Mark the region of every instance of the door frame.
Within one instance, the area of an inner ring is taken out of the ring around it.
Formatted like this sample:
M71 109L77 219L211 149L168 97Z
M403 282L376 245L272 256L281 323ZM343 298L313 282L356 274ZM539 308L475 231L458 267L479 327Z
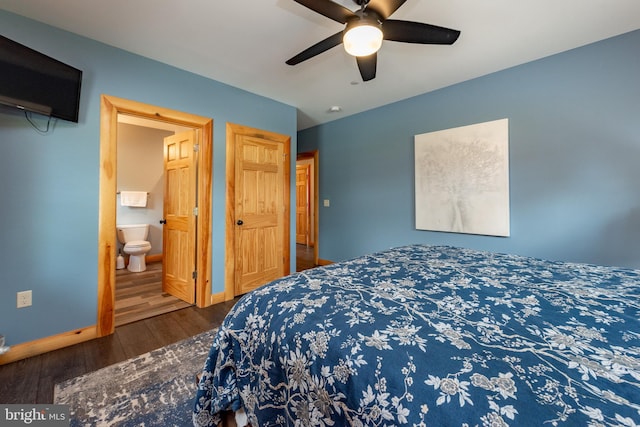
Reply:
M111 334L115 331L115 263L117 251L116 232L116 198L117 186L116 182L117 160L117 128L118 114L125 114L188 127L196 129L199 146L198 155L197 203L198 208L197 233L196 245L197 249L196 262L197 275L196 282L196 304L199 308L211 305L211 212L213 119L103 94L101 98L100 117L100 149L98 243L98 289L97 336L101 337Z
M313 204L313 214L314 218L313 233L313 238L314 246L313 244L314 264L319 266L319 154L317 149L312 151L299 153L297 155L296 161L303 160L312 159L313 163L313 185L314 189Z
M296 245L298 245L298 227L299 223L298 218L298 209L299 205L298 192L298 168L303 168L305 171L305 183L304 183L306 191L305 198L305 205L307 224L306 223L305 241L304 245L307 246L313 241L313 236L311 236L312 225L310 220L314 213L310 209L313 203L310 199L312 177L309 175L312 169L311 164L307 163L300 165L296 160L296 180L295 178L296 186L296 206L295 204L296 214L295 235Z
M226 230L225 241L225 302L235 298L235 268L236 256L235 233L235 205L236 201L235 186L235 146L236 138L240 135L252 136L283 144L284 154L284 175L285 187L283 193L285 211L283 229L283 264L285 275L290 273L290 254L291 250L290 233L290 225L291 201L290 193L291 182L290 137L280 134L231 123L226 123L226 219L225 226Z

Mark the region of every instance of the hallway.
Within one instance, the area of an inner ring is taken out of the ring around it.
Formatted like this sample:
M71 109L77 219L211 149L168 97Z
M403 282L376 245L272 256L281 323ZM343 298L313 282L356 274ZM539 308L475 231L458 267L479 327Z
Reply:
M316 267L314 263L314 251L313 247L300 244L296 244L296 271L300 271Z

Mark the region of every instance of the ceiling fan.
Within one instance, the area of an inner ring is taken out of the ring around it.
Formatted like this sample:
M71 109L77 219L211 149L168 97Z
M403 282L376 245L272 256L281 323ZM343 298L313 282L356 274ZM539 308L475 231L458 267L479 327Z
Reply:
M343 43L346 51L355 57L363 81L371 80L376 77L377 52L381 46L383 40L422 44L453 44L460 35L460 31L418 22L388 19L407 0L352 0L361 7L358 11L354 12L341 5L330 0L293 0L298 3L324 16L340 23L346 24L343 30L315 44L285 62L289 65L295 65L313 57Z

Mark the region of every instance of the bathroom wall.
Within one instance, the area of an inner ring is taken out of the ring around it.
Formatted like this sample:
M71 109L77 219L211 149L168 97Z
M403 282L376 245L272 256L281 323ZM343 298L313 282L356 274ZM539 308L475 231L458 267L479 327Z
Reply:
M164 174L163 157L163 139L175 132L143 127L119 122L117 133L117 191L145 191L149 193L146 208L121 206L119 194L117 197L117 207L116 220L117 224L150 224L149 238L152 248L148 255L162 254L162 227L159 222L163 215ZM118 244L120 250L122 245Z

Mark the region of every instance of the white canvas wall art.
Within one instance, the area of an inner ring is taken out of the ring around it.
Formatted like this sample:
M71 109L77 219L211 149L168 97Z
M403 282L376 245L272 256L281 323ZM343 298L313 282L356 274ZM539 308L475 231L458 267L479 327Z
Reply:
M509 206L508 118L493 121L417 135L414 139L415 147L415 191L416 229L438 231L499 236L509 236L510 230Z

